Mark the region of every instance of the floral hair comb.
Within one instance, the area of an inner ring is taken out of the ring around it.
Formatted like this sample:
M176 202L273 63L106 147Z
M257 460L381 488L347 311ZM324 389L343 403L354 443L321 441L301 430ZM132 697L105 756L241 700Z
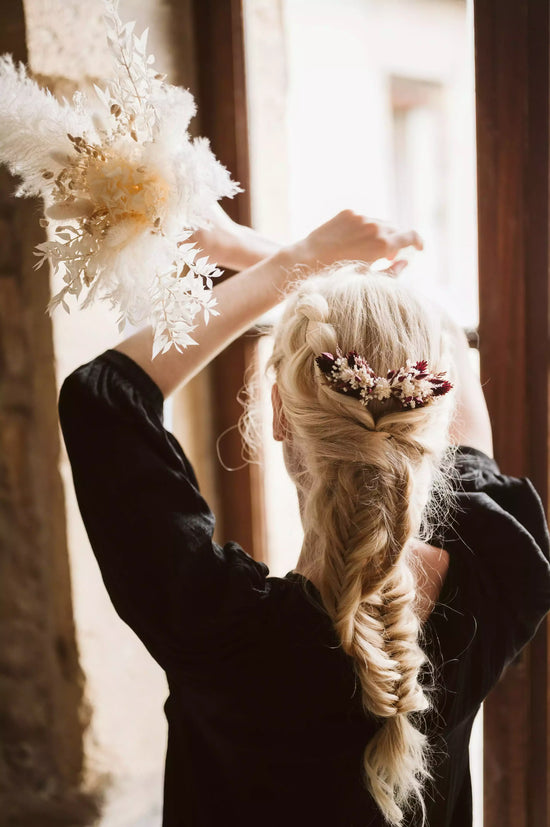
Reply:
M354 351L344 354L337 348L336 355L326 352L317 357L315 361L324 377L325 383L331 386L335 391L346 394L359 400L366 407L373 398L380 401L391 398L398 400L404 409L412 409L425 406L436 398L449 392L453 386L445 377L445 372L430 373L426 359L414 363L408 360L405 367L388 371L385 377L377 375L364 358Z

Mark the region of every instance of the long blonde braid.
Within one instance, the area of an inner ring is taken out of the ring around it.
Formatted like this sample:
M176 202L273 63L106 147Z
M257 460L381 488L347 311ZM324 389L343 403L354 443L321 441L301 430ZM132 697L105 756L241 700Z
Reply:
M415 583L409 560L408 543L420 533L424 508L446 443L449 409L446 399L417 410L397 410L393 403L372 403L367 408L324 385L315 373L314 357L323 352L358 350L378 373L402 366L408 358L427 358L433 370L444 368L441 330L407 291L386 277L369 274L356 265L348 265L333 272L307 281L291 299L276 333L272 363L293 442L300 454L300 470L295 479L303 504L304 543L302 555L307 570L315 571L323 604L332 619L344 651L353 658L365 711L381 720L381 727L364 749L365 782L388 822L400 825L406 809L416 802L424 810L422 791L428 772L426 735L417 728L417 716L430 706L418 678L426 658L419 644L420 621L415 610Z

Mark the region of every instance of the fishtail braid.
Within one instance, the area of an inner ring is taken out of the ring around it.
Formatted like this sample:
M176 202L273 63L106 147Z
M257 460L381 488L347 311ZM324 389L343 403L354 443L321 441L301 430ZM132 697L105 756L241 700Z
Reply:
M410 478L406 461L400 464L398 455L392 459L392 472L385 467L370 465L358 470L348 463L339 470L340 486L335 489L341 494L333 495L331 505L319 522L321 508L317 509L318 530L323 536L323 564L318 585L324 605L328 607L343 648L353 659L360 682L364 709L382 721L381 728L364 750L364 767L367 785L389 821L399 824L403 815L403 806L414 796L421 802L420 790L427 773L425 755L426 739L407 716L427 710L428 702L419 683L419 673L426 659L418 643L419 623L414 608L413 576L406 559L405 547L412 534L412 522L410 514ZM365 497L361 481L367 475L377 480L375 497ZM319 487L317 494L321 504L326 496ZM355 488L356 498L349 497L349 488ZM342 485L342 476L348 474L348 485Z
M402 287L386 277L366 273L364 267L352 263L304 283L292 297L277 330L272 360L299 470L293 475L301 497L304 534L301 562L303 573L315 573L322 601L333 622L344 651L353 659L365 711L379 720L379 729L364 749L363 766L366 784L388 822L401 825L406 809L416 801L425 814L422 790L428 771L426 735L419 729L419 715L430 706L419 679L426 657L419 644L420 622L415 609L415 582L409 562L409 542L419 534L430 489L445 449L450 408L448 401L424 408L400 411L393 402L370 402L368 407L319 381L314 358L322 352L357 350L379 374L406 363L407 358L427 358L434 370L444 367L443 336L428 312Z

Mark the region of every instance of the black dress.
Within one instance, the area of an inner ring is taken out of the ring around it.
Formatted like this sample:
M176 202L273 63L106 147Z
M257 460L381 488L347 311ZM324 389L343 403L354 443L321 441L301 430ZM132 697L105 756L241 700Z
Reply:
M167 673L170 693L166 706L169 734L165 776L164 827L315 825L319 827L383 827L384 821L360 780L362 752L378 724L364 715L351 660L344 654L314 586L298 574L272 578L266 565L254 560L232 541L221 547L211 541L215 518L200 494L192 468L175 438L162 427L163 400L159 388L130 358L110 350L68 376L60 393L60 417L82 516L108 591L116 608ZM530 482L501 475L495 462L479 451L463 447L455 458L460 485L453 521L432 540L449 551L450 566L439 600L425 627L425 645L436 675L435 713L430 720L435 780L428 799L429 827L468 827L472 819L468 748L471 726L480 704L510 661L530 639L550 606L549 538L541 503Z

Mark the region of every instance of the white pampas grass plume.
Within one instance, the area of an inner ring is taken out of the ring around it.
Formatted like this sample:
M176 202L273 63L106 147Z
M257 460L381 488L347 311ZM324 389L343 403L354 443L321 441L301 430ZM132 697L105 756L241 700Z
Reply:
M187 128L196 110L193 96L187 91L170 85L153 69L154 57L146 54L147 31L137 38L133 22L123 26L117 14L118 0L105 0L107 36L117 70L104 88L96 87L97 99L93 110L84 96L77 92L70 103L61 103L27 76L24 66L15 66L10 56L0 57L0 161L21 179L16 196L43 196L50 240L36 246L37 268L48 262L63 278L64 288L50 300L50 311L60 304L68 311L70 295L84 308L97 299L107 299L119 310L119 327L151 321L155 332L153 354L195 343L191 336L197 314L202 311L205 321L216 312L211 280L221 272L188 241L193 229L207 224L216 200L240 191L225 168L214 158L206 139L189 140Z
M79 134L90 130L91 123L86 113L68 105L59 103L53 95L40 87L28 77L24 65L15 66L10 55L0 56L0 161L8 166L11 172L23 179L15 195L22 196L46 195L50 191L54 178L66 164L73 149L67 133ZM54 174L48 179L44 178L45 166Z

